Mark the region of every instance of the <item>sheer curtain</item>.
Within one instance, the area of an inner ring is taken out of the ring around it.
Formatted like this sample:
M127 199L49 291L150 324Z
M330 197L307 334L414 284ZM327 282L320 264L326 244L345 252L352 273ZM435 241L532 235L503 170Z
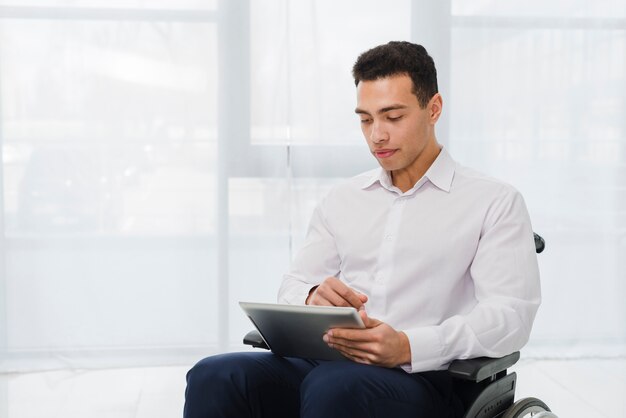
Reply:
M410 1L396 1L392 7L379 1L340 2L328 0L121 1L85 0L15 2L0 0L0 241L0 371L152 364L184 364L219 351L241 349L240 337L251 326L236 304L240 300L273 301L284 270L301 242L314 204L336 181L377 165L363 145L354 109L355 92L349 69L361 51L396 38L422 42L436 58L446 115L437 132L457 161L508 181L524 193L536 230L546 238L549 247L540 257L545 299L526 356L624 355L626 343L626 131L626 5L618 1Z

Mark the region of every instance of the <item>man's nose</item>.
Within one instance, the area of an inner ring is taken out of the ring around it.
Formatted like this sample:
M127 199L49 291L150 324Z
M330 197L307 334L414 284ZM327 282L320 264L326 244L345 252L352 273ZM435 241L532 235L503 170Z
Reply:
M380 122L374 121L372 125L372 129L370 133L370 140L374 143L381 143L387 141L389 137L388 133L384 127Z

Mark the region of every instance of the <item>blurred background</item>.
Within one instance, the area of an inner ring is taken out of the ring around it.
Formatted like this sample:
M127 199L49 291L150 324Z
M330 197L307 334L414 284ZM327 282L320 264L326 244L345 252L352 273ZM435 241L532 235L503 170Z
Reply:
M437 128L438 138L458 162L510 182L524 194L535 230L547 240L547 250L539 256L544 298L525 357L540 359L624 358L626 351L626 5L623 0L397 0L386 2L378 0L0 0L0 359L0 374L148 366L187 366L213 353L242 349L241 336L252 327L236 303L241 300L273 302L283 273L300 245L316 202L339 180L376 166L360 134L350 67L360 52L393 39L422 43L436 60L445 113ZM8 416L8 390L0 385L0 417Z

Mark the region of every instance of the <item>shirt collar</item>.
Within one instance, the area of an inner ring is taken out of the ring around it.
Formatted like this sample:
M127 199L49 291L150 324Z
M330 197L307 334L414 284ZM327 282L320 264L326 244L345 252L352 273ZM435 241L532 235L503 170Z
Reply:
M442 148L440 153L421 179L416 184L412 189L406 193L410 193L423 184L427 180L440 189L449 193L454 175L456 164L445 148ZM389 190L394 189L389 172L380 167L373 171L372 175L368 177L367 181L362 184L362 189L368 188L376 183Z

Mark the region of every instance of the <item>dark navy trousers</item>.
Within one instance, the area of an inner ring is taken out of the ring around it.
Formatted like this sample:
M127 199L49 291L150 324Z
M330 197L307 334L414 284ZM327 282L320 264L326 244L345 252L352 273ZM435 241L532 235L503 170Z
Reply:
M187 375L187 385L184 418L297 418L369 417L384 418L456 418L463 415L461 403L454 393L451 377L445 371L410 374L400 369L391 369L360 364L349 361L318 361L280 357L270 353L247 352L218 355L204 359L194 366Z

